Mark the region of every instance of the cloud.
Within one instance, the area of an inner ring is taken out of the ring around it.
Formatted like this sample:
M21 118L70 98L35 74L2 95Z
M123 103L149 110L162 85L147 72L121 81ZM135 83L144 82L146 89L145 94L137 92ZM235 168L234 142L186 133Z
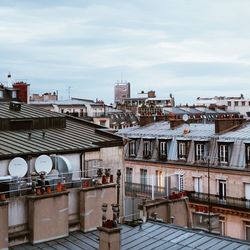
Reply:
M169 0L97 1L84 0L40 1L23 0L7 1L1 0L0 5L0 44L1 64L0 75L4 81L7 72L11 71L15 78L28 79L33 92L42 92L54 88L64 91L68 86L72 86L72 93L84 98L100 98L109 102L113 101L113 85L121 76L121 72L132 84L132 89L134 95L140 90L154 89L158 92L168 96L171 91L175 96L179 100L192 100L198 95L203 95L206 88L206 94L218 95L223 92L238 95L239 86L246 96L250 95L250 90L248 86L250 58L248 51L250 44L250 36L248 30L250 1L241 0L237 1L227 0L207 0L203 1L195 0L188 1L184 0L173 1Z

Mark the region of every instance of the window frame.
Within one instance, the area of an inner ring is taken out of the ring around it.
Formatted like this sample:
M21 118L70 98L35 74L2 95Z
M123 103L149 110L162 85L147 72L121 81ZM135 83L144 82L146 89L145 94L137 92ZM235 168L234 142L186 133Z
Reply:
M189 145L188 147L189 141L187 141L179 140L177 143L177 152L178 160L186 161L188 157L188 151Z
M219 143L218 146L218 160L219 164L226 166L228 166L230 161L230 147L231 143L224 142L226 143Z
M247 167L250 167L250 144L245 144L245 162Z
M151 158L152 156L152 144L151 140L143 140L143 158Z
M201 162L201 161L203 162L205 157L206 147L207 147L207 143L198 141L194 143L195 147L195 151L194 149L195 157L195 161L198 162L196 161ZM199 149L196 147L201 146L203 147L203 149Z
M129 148L129 157L136 157L137 154L136 149L136 140L131 140L133 141L130 141L128 146Z
M166 140L159 140L159 159L162 160L167 160L168 156L168 151L167 153L168 147L168 141ZM163 147L160 145L164 145Z
M129 167L126 167L126 182L129 183L133 183L133 168Z

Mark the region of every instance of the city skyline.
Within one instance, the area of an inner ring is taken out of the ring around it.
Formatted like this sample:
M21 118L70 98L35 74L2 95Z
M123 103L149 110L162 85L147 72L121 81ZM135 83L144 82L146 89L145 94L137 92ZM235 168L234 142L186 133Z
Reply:
M71 96L84 98L101 99L108 103L114 101L114 85L117 81L126 80L131 82L131 97L142 91L155 90L158 97L166 97L172 92L176 100L176 104L188 102L192 104L198 96L207 97L212 97L216 95L229 96L239 96L242 92L246 97L250 97L250 86L248 82L250 75L250 56L247 51L250 44L250 38L248 32L248 25L250 18L248 14L250 5L249 1L183 1L145 1L137 0L128 2L118 1L66 1L54 2L48 1L38 2L26 1L1 1L0 5L1 19L0 24L1 32L0 47L2 63L0 74L0 81L4 83L7 79L7 75L10 71L14 79L25 79L31 86L32 93L54 92L59 89L59 96L66 98L68 94L68 87L71 87Z

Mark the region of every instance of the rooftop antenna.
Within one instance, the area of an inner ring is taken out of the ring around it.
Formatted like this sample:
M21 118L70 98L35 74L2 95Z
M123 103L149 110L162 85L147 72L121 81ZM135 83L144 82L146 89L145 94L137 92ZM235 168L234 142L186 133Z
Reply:
M11 73L9 72L7 76L7 87L11 86Z

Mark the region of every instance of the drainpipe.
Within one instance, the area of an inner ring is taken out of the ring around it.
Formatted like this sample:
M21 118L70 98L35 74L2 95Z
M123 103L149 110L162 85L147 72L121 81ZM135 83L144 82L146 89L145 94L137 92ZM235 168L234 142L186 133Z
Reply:
M86 169L85 168L85 152L82 152L80 155L80 164L81 178L84 177L86 177L86 172L85 174Z

